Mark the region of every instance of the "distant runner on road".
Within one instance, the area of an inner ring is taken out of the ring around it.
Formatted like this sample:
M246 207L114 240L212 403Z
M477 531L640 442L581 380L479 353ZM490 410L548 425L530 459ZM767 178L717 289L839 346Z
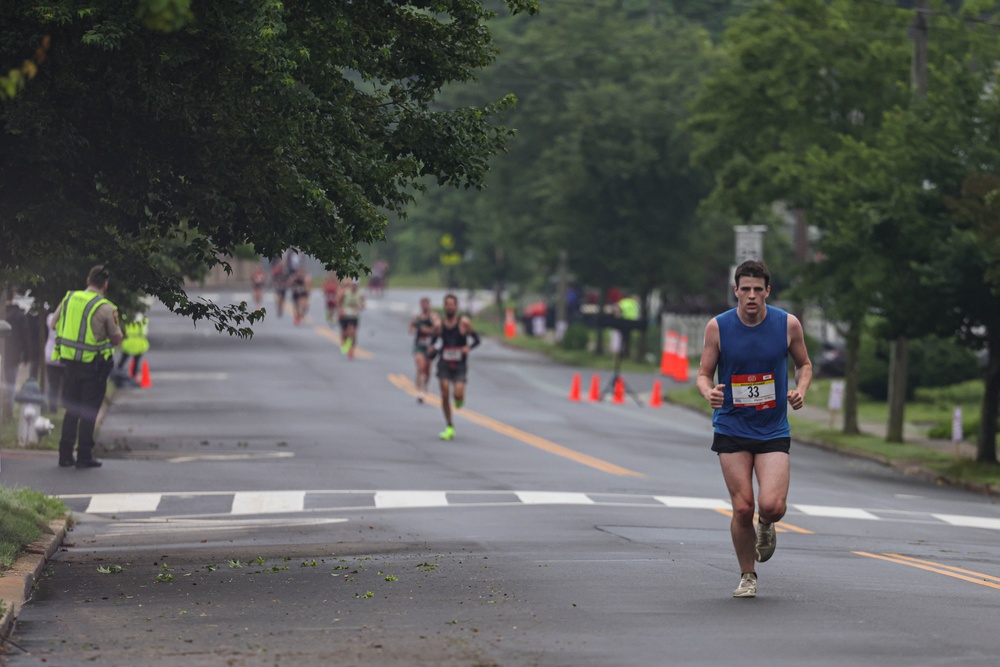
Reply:
M350 280L347 285L339 290L338 306L342 340L341 353L347 355L349 359L353 359L355 350L357 330L360 313L365 307L365 296L359 289L358 280Z
M416 373L415 384L418 391L418 403L424 403L424 395L430 375L430 362L434 355L435 333L440 325L440 318L431 308L430 298L425 297L420 299L420 312L412 318L408 329L410 334L415 336L413 346L413 355L416 367Z
M451 402L452 384L454 388L454 403L457 410L464 405L468 353L480 343L480 338L473 328L469 318L458 314L458 298L453 294L447 294L444 298L444 316L439 323L435 333L442 340L438 355L437 375L440 382L442 408L447 426L438 436L443 440L451 440L455 433L452 421Z

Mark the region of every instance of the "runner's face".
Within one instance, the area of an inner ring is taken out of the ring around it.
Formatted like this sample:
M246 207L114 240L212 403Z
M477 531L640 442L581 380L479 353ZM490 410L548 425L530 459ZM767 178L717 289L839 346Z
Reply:
M738 284L734 289L738 304L738 310L743 314L752 318L759 317L765 306L765 301L769 294L771 288L765 285L765 279L741 276Z
M420 300L421 313L425 314L429 313L430 309L430 300L425 298Z
M457 312L457 300L451 298L447 298L444 302L444 312L449 318L454 316Z

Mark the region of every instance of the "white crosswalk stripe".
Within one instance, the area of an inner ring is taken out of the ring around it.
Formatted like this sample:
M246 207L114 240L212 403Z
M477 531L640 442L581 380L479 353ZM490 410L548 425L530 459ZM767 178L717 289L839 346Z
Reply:
M122 493L118 494L101 494L92 496L86 510L88 514L145 512L155 512L161 500L162 494L152 493Z
M234 495L231 514L258 514L292 512L300 511L304 508L305 491L280 491L278 492L241 492Z
M592 505L664 508L674 510L730 510L730 501L717 498L610 493L551 492L531 490L489 491L402 490L295 490L277 491L75 494L60 496L72 511L98 515L162 516L185 517L232 515L239 516L381 509L433 508L492 505ZM797 516L831 519L874 521L916 521L935 524L1000 531L1000 517L957 515L926 512L803 504L790 504L787 519Z
M585 494L579 493L544 492L524 491L520 491L515 493L522 503L529 504L594 504L593 500Z
M821 517L877 520L880 518L865 510L858 508L822 506L795 504L793 507L807 515Z

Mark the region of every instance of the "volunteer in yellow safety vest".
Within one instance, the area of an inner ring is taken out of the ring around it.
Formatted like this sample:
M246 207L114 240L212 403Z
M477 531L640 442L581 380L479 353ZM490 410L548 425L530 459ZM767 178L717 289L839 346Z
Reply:
M631 355L632 323L640 319L640 307L638 299L634 296L630 295L620 299L617 304L618 316L629 323L621 327L622 334L621 349L621 356L627 358Z
M113 367L113 350L123 339L116 306L104 296L108 286L108 273L100 264L89 271L87 289L67 292L54 314L55 343L52 360L61 359L66 367L64 384L63 401L66 407L59 447L59 466L83 469L101 467L101 462L93 457L94 437L97 416L105 396L108 378Z
M150 346L148 338L148 318L138 313L133 320L124 325L124 338L121 343L121 355L112 378L118 387L126 383L137 387L136 375L140 372L143 355L148 351ZM130 359L134 360L130 367L127 364Z

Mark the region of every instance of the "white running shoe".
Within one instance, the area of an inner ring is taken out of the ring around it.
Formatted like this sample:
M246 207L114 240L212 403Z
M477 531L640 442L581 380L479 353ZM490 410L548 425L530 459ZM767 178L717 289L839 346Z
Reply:
M733 598L753 598L756 596L757 588L757 577L755 573L746 573L742 574L739 586L733 591Z

